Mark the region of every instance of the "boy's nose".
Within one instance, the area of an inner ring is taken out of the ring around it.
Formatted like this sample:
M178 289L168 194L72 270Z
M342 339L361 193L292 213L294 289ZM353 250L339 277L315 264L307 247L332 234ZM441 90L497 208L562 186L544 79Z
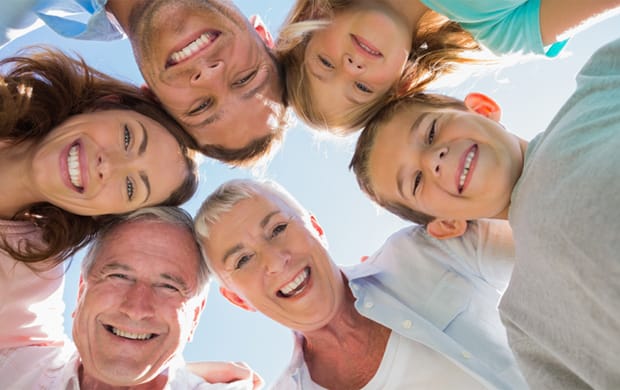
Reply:
M444 162L444 159L447 153L447 148L445 147L429 150L425 155L425 165L430 172L433 176L438 177L442 174L442 166Z
M190 86L203 87L207 87L214 88L225 82L225 66L222 61L206 62L200 61L202 62L198 62L191 75L190 82Z

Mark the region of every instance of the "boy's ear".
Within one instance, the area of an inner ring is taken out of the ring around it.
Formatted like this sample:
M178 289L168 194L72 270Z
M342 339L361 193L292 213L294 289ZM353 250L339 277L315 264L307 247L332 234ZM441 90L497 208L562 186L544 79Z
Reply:
M262 20L259 15L251 15L249 20L255 30L261 38L268 48L272 49L274 46L274 42L272 37L267 27Z
M249 311L255 311L257 310L247 303L244 299L234 292L222 286L220 286L219 290L222 296L224 296L228 301L237 306Z
M436 219L431 222L427 224L426 228L428 233L433 237L440 239L446 239L455 237L459 237L465 233L467 229L467 220L442 220Z
M488 96L484 94L480 93L471 93L466 96L464 101L467 107L471 110L477 113L495 121L499 122L501 118L501 109L498 103Z

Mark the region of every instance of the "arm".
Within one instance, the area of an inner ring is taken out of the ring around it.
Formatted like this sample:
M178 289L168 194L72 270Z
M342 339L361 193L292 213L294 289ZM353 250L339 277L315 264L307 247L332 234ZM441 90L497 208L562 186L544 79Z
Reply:
M251 369L246 363L240 362L192 362L186 364L188 370L196 375L201 377L206 381L210 383L229 383L240 380L245 380L251 378L253 385L253 389L257 390L263 387L264 383L262 377Z
M610 14L608 11L620 9L620 0L541 0L540 11L540 27L542 40L544 45L548 45L567 37L561 37L570 31L573 32L584 27L597 16L601 16L605 13Z

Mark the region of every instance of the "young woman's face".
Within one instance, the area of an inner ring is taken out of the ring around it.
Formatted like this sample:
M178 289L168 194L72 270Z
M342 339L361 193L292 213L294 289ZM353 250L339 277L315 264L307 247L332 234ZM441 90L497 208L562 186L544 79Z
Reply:
M304 64L312 97L312 102L327 119L357 106L376 100L390 90L400 78L411 47L411 33L405 22L388 7L364 5L338 13L326 28L315 31L307 44Z
M96 215L128 212L142 207L159 204L169 197L171 193L181 185L188 172L187 166L178 142L162 125L150 118L133 111L125 110L107 110L73 116L52 130L48 136L35 146L35 152L32 158L33 188L42 199L70 212L81 215Z

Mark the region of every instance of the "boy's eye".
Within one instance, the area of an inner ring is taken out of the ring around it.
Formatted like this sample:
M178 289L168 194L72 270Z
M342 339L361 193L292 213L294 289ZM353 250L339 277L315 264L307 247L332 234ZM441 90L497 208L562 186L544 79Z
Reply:
M213 99L211 98L207 98L209 99L204 100L200 105L193 109L187 114L191 115L196 115L206 110L212 106L213 104Z
M283 223L276 226L273 230L271 236L271 238L275 238L281 234L287 229L288 225L287 223Z
M428 134L427 141L430 146L434 140L436 129L436 121L438 120L434 119L432 123Z
M335 67L328 61L328 60L323 57L319 55L318 54L318 58L321 63L326 67L331 69Z
M135 190L133 181L128 177L126 179L126 187L128 199L131 201L133 198L134 194L134 190Z
M123 141L124 143L124 147L126 151L128 150L131 143L132 137L131 131L129 130L128 125L125 125L124 128L124 132L123 137L124 137Z
M257 70L254 70L250 72L250 73L238 80L233 83L233 86L236 87L242 86L246 84L252 79L254 78L257 73Z
M254 256L252 255L242 255L237 261L234 267L235 270L237 270L241 268L247 264L251 259Z
M372 93L373 91L364 84L359 82L355 82L355 84L356 88L365 93Z
M413 195L415 196L419 186L422 179L422 172L420 171L419 170L416 174L414 181L413 188Z

